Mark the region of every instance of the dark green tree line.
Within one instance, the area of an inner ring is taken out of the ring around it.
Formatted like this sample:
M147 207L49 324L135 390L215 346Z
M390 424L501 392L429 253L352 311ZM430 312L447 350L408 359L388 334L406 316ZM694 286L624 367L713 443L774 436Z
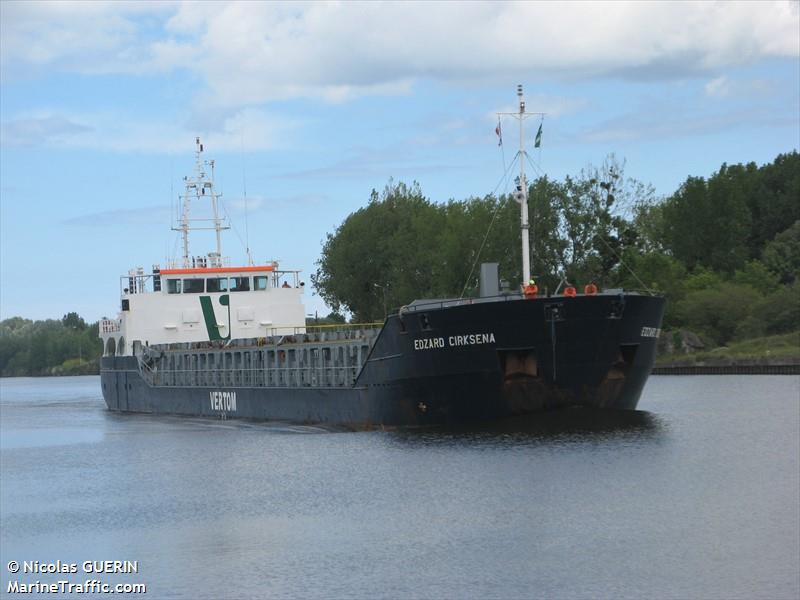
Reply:
M29 376L63 374L89 374L98 372L98 359L102 353L102 344L98 336L98 323L88 324L76 313L70 312L60 320L50 320L36 321L15 317L0 322L0 376Z

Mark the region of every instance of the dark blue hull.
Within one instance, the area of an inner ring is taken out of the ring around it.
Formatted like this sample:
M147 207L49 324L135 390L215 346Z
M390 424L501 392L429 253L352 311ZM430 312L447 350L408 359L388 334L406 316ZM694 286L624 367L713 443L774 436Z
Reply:
M491 420L574 406L616 409L635 409L655 359L656 343L664 310L664 298L633 294L482 301L454 305L416 304L388 318L352 387L316 387L311 385L286 387L220 386L161 386L148 384L135 357L103 357L101 379L108 408L121 411L328 424L356 428L450 424Z

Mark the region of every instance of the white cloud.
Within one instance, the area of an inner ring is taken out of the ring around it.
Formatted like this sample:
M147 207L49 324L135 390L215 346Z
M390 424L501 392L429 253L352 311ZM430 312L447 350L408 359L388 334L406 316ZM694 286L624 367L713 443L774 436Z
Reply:
M111 112L100 113L68 114L44 110L18 115L2 123L2 144L7 147L36 145L63 148L83 148L120 152L142 152L185 153L196 135L201 135L207 146L216 152L233 151L254 151L274 148L285 140L298 124L295 120L274 116L257 109L235 110L211 129L206 120L204 128L166 119L149 118L145 120Z
M555 96L545 94L533 93L535 94L525 93L524 97L526 104L526 110L543 113L549 118L556 118L577 112L585 108L589 103L587 99L583 98L574 98ZM517 113L519 109L519 104L507 104L491 112L486 113L487 120L493 122L497 121L497 113Z
M742 98L758 96L767 96L774 92L774 82L766 79L751 78L749 79L737 79L733 80L728 77L723 75L708 81L704 87L705 95L714 98L720 98L733 97Z
M246 214L256 212L266 207L264 196L258 195L246 197L242 196L238 196L224 200L224 204L227 210L234 214Z
M709 81L705 86L705 92L707 96L716 97L725 97L729 95L730 91L730 82L726 76L720 76Z
M72 217L61 221L64 225L97 228L104 228L112 226L125 227L132 225L168 223L170 218L169 208L159 204L131 209L117 209L100 211Z
M61 115L52 115L36 117L24 117L2 123L1 136L3 146L33 146L51 143L60 144L72 138L92 132L92 128L83 124L73 121Z
M644 111L628 113L605 121L579 135L576 140L586 143L621 143L642 140L661 140L679 137L695 137L751 128L798 129L798 120L796 116L777 113L767 108L756 110L729 110L718 112L696 112L682 113L666 111Z
M4 0L0 5L0 50L3 78L28 76L47 69L93 74L106 73L142 73L153 69L150 46L158 32L151 29L152 20L163 19L166 13L175 10L175 2L144 2L84 1L75 2L49 1Z
M2 6L2 60L6 74L25 73L27 66L90 73L150 73L182 68L198 73L208 85L206 103L234 107L299 96L319 97L336 103L362 95L407 93L415 81L423 78L462 83L529 80L535 77L623 76L634 78L671 78L697 74L772 57L800 56L800 16L796 2L488 2L453 3L351 2L305 3L245 2L126 3L112 2L52 3L3 1Z

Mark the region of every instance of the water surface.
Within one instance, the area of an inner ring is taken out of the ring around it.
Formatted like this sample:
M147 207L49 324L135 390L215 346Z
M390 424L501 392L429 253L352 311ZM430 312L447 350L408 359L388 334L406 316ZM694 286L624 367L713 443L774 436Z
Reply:
M138 560L139 574L92 576L112 582L144 582L153 598L431 598L798 598L800 589L800 376L653 376L645 389L639 412L611 418L591 413L562 414L479 430L337 433L311 427L113 414L104 409L97 377L0 380L0 568L5 596L9 561ZM65 575L19 574L19 582L54 581ZM76 582L90 577L81 573L67 577Z

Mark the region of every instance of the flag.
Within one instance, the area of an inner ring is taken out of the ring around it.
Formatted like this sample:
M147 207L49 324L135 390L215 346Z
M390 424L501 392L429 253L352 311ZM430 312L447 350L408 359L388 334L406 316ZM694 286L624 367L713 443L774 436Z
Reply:
M497 135L499 139L498 146L502 146L502 134L500 121L498 121L498 124L495 130L495 132Z
M541 147L542 133L542 124L540 123L535 139L535 142L534 147L537 148Z

